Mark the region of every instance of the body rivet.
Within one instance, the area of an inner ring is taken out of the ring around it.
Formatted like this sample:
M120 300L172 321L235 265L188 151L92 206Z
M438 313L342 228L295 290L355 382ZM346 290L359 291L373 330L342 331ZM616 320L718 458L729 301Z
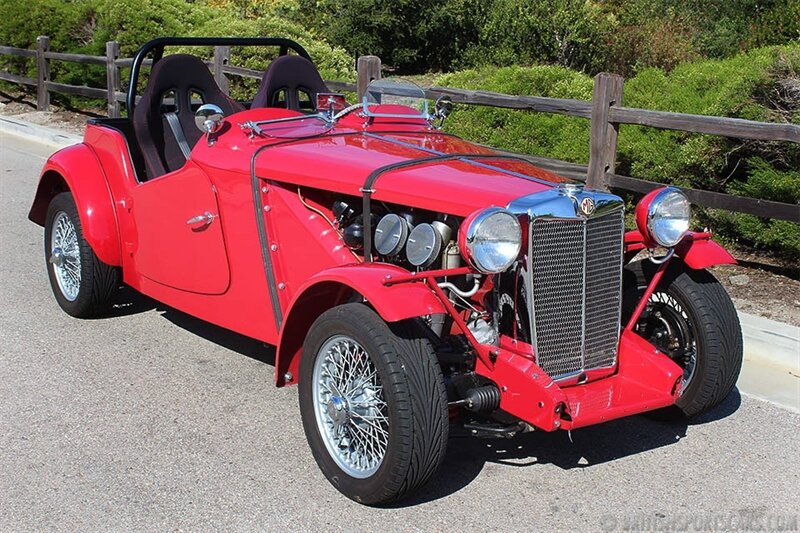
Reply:
M284 380L287 382L291 382L293 379L293 374L290 372L286 372L284 375Z
M263 194L264 193L266 193L270 190L269 189L267 186L263 186L261 190Z
M278 245L276 244L272 244L271 246L271 250L273 251L277 251L278 249Z
M285 284L281 282L281 283L278 284L278 288L281 290L285 289Z
M272 208L268 205L265 205L263 209L264 209L265 212L269 212L271 209Z

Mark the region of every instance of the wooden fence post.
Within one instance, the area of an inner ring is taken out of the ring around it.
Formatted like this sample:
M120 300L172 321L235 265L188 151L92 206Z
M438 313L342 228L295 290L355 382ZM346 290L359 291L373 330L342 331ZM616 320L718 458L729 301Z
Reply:
M368 86L371 81L381 78L381 61L379 57L370 55L359 57L357 63L357 89L358 101L361 102Z
M594 78L594 86L591 117L590 156L586 183L588 187L600 190L609 190L609 182L608 173L613 173L615 169L616 149L619 124L609 122L609 110L611 106L622 104L624 78L618 75L601 73Z
M37 64L37 110L42 111L48 111L50 100L49 93L46 86L46 82L50 81L50 68L49 61L45 56L45 52L49 51L50 45L50 38L47 36L37 36L37 48L36 52Z
M223 71L223 67L229 63L230 51L230 46L214 46L213 63L213 71L215 80L217 84L224 93L229 94L229 82Z
M107 113L110 118L120 118L120 104L117 98L117 92L121 90L120 74L116 62L119 56L119 44L115 41L106 42L106 66L107 88L108 93L107 98Z

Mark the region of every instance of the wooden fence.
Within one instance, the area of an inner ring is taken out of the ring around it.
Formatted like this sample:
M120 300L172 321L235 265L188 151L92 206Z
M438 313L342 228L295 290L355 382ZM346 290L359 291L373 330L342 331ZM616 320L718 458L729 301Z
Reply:
M595 77L592 101L511 95L489 92L437 87L426 88L426 95L431 98L447 95L457 103L560 114L588 119L591 123L589 165L583 165L530 155L521 155L541 167L565 176L585 181L589 186L604 190L614 188L641 193L645 193L663 184L614 173L619 124L633 124L655 128L767 141L784 141L800 143L800 125L761 122L731 118L666 112L626 107L622 105L624 80L620 76L602 73ZM113 41L106 43L106 56L94 56L54 52L49 49L50 37L39 36L35 50L0 46L0 54L36 59L37 79L0 71L0 80L37 87L37 110L48 110L50 91L107 100L109 117L120 117L120 104L126 100L121 84L120 69L131 66L132 58L119 58L119 45ZM689 188L681 188L696 205L800 223L800 208L797 204L769 201ZM106 88L69 85L52 81L50 74L50 60L70 61L85 64L106 65ZM329 88L335 91L355 91L361 97L370 81L381 78L381 61L376 56L361 56L357 62L358 78L356 84L337 81L325 81ZM216 46L209 65L218 84L227 93L229 84L226 74L258 79L264 72L229 65L230 46Z

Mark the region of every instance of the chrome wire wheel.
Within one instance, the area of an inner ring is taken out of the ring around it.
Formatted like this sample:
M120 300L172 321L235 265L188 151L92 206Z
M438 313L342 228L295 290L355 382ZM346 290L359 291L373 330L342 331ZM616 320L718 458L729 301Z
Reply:
M58 211L52 223L49 262L52 266L57 284L61 293L66 300L72 302L78 298L81 282L81 262L78 235L75 227L69 215L63 211Z
M682 390L686 390L694 377L697 361L697 345L689 316L675 297L667 292L656 291L651 295L643 314L635 328L636 332L646 338L657 348L683 369ZM647 287L639 287L642 292Z
M384 396L383 387L376 368L367 351L354 339L345 335L337 335L328 339L318 351L313 370L312 398L318 430L331 457L344 472L353 478L362 479L372 476L379 468L386 454L389 438L388 407Z
M651 340L657 348L666 354L683 369L682 389L686 390L694 376L697 362L697 345L692 331L691 320L679 302L671 295L665 292L654 292L648 302L653 328L651 335Z

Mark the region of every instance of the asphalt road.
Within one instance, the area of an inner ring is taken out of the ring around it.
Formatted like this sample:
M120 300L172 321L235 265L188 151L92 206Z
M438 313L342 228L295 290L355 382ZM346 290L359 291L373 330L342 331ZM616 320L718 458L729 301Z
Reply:
M0 133L0 497L0 530L345 530L349 531L472 530L533 531L537 530L686 529L800 529L800 416L736 392L701 422L671 424L635 417L573 432L571 442L566 433L533 433L510 440L451 439L447 459L439 477L412 500L390 509L363 508L339 495L320 474L303 438L295 390L273 388L272 350L127 292L114 317L97 320L75 320L61 312L51 294L44 267L41 229L26 218L40 169L49 149Z

